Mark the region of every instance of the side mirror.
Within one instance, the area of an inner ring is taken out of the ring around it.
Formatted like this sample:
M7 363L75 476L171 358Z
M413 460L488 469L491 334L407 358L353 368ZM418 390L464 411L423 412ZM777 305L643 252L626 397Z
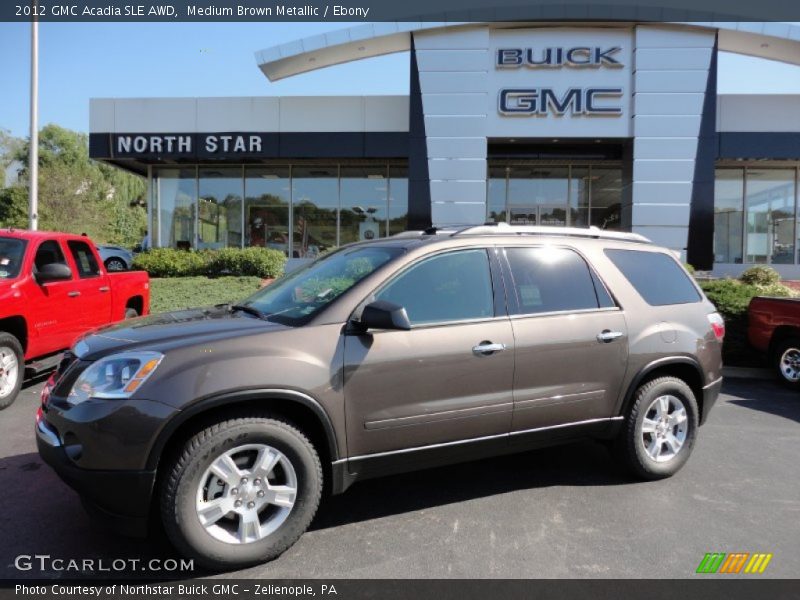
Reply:
M38 283L42 284L50 282L61 281L72 279L72 274L70 269L67 265L60 263L51 263L45 265L39 269L35 276Z
M378 300L371 303L365 306L362 312L359 324L360 328L365 331L370 329L401 330L411 330L411 325L407 313L404 307L387 301Z

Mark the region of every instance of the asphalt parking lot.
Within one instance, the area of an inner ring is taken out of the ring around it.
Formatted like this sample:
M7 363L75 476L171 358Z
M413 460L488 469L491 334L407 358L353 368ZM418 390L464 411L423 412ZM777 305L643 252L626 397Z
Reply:
M594 577L636 578L691 577L706 552L769 552L775 555L762 577L797 577L800 564L800 396L769 381L729 379L707 425L703 427L688 465L672 479L647 483L634 481L616 466L603 445L589 442L360 483L343 495L325 500L310 531L277 561L223 577L294 578L373 578L396 577L437 578L571 578ZM76 573L15 569L15 556L36 554L69 559L177 557L165 540L130 540L102 530L85 515L76 495L39 461L32 428L41 382L25 389L15 405L0 414L0 488L4 496L0 513L0 555L4 577L76 577ZM205 575L197 571L183 577Z

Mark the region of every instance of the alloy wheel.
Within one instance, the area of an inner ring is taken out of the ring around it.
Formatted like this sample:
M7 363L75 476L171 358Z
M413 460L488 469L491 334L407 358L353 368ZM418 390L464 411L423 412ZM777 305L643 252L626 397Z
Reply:
M13 392L16 387L19 375L19 365L17 357L13 350L6 346L0 346L0 398L4 398Z
M297 499L298 483L295 469L287 456L275 448L265 444L249 444L237 447L222 454L214 460L205 472L199 483L196 499L196 511L199 521L210 535L216 539L230 544L245 544L259 541L277 530L287 519Z
M792 347L785 350L781 356L779 366L782 376L788 381L794 383L800 381L800 349Z
M686 441L689 424L686 408L680 399L673 395L669 394L657 397L650 405L646 411L642 424L641 435L643 445L648 456L656 462L666 462L673 459L680 451Z

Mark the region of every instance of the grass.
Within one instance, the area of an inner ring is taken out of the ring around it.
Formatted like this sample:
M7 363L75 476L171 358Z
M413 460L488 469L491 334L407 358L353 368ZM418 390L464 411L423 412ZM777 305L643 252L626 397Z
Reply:
M184 278L157 278L151 279L151 312L154 313L233 302L246 298L259 289L261 282L260 277L222 277L218 278L194 277Z

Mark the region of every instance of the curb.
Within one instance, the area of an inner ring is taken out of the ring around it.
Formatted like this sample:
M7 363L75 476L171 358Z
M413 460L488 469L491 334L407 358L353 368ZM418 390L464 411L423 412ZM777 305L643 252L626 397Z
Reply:
M722 374L724 378L741 379L748 379L769 380L774 379L772 371L766 368L759 368L739 367L727 366L722 368Z

